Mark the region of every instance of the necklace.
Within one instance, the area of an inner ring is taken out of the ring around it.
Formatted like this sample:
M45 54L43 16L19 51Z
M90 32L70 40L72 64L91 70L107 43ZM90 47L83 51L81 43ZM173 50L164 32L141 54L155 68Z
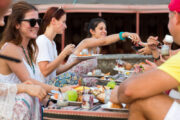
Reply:
M28 52L30 60L30 62L27 55L23 46L20 47L22 48L27 61L33 71L33 74L35 74L35 70L34 65L30 56L29 52ZM31 65L30 63L31 61ZM27 49L27 51L28 51L28 50Z

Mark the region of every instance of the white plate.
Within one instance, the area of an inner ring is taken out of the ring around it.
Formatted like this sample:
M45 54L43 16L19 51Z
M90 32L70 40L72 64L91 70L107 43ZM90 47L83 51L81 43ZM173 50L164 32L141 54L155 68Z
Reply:
M78 59L92 59L97 57L103 54L93 54L90 56L78 56L74 55L72 56Z
M124 108L110 108L108 104L105 104L100 107L104 109L104 110L117 111L121 111L128 112L128 109Z

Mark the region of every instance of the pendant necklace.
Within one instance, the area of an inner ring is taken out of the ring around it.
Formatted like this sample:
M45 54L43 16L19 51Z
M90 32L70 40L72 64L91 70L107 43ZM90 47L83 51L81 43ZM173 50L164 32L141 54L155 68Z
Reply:
M30 62L27 55L23 46L20 47L22 48L27 61L33 71L33 74L35 74L35 70L34 65L30 56L29 52L28 52L30 60ZM30 63L31 61L31 65Z

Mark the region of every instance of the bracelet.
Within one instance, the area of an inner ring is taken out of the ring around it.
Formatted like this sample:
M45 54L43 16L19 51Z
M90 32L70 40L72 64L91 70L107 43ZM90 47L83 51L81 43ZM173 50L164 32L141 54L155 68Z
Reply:
M122 35L122 34L125 32L119 32L119 36L120 40L125 40L124 36L123 38Z

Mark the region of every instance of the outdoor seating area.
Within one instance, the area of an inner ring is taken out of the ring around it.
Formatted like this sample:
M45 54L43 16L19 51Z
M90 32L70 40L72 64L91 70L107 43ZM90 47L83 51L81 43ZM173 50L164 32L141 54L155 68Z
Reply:
M18 0L0 0L0 120L180 120L180 76L179 72L180 68L180 0L109 0Z
M113 111L102 110L101 105L95 105L92 109L88 110L83 110L82 108L75 106L77 107L68 107L60 109L56 109L44 110L44 115L43 119L45 120L60 119L83 119L92 120L92 119L99 120L103 120L101 119L108 120L127 120L128 116L128 112L126 111L119 111L113 110L115 111L111 110Z

